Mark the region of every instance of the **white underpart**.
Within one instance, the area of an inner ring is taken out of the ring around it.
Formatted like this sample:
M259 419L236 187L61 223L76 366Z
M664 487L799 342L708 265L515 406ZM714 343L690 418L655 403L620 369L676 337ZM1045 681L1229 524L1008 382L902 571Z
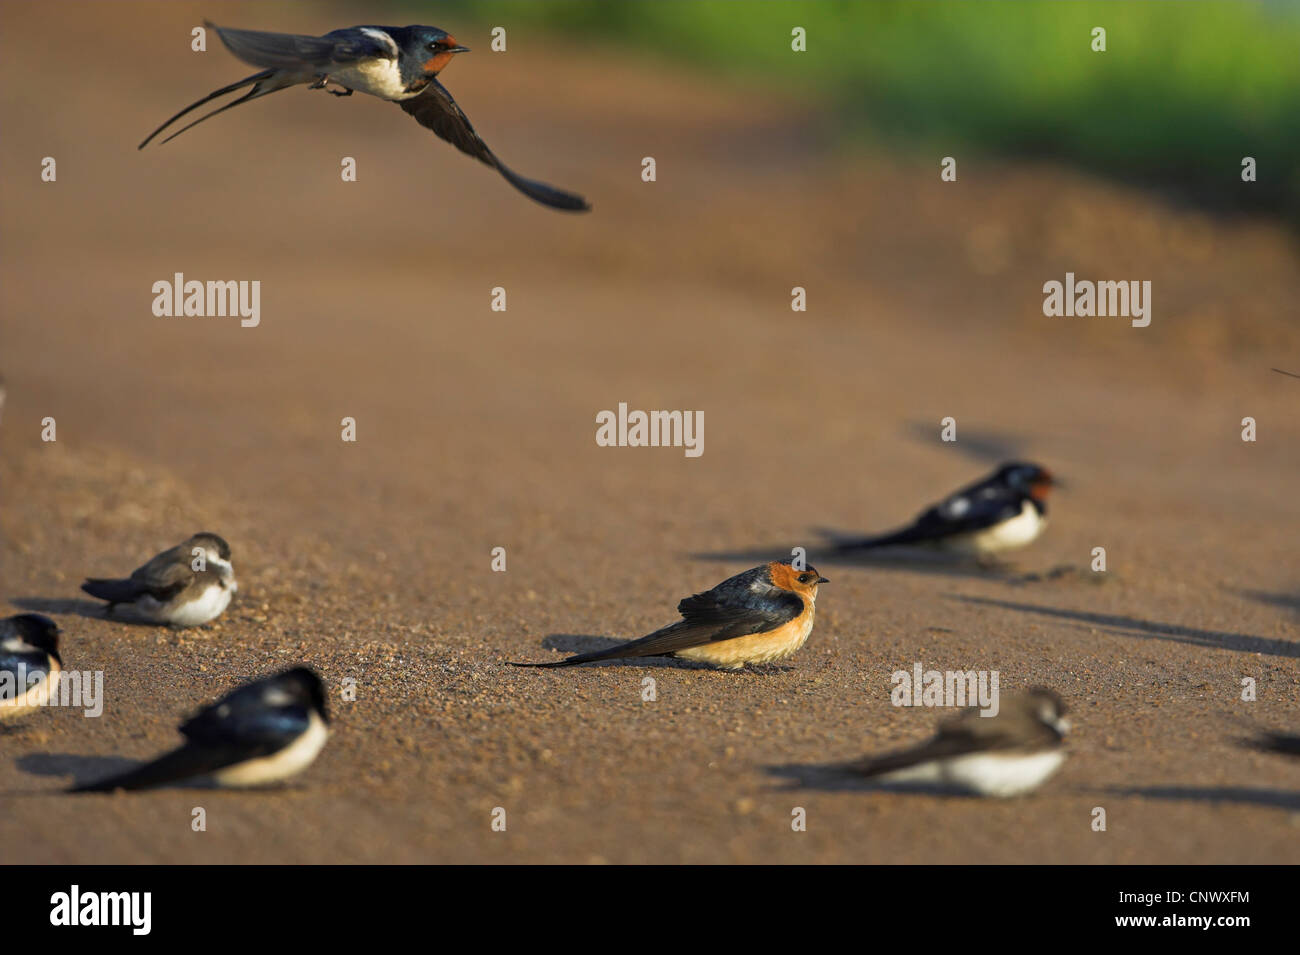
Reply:
M60 668L58 662L51 658L49 662L49 672L45 678L30 686L23 695L13 700L0 700L0 720L16 717L38 707L47 705L57 690L60 676Z
M407 92L399 67L398 58L388 59L375 57L363 60L329 71L328 78L333 82L353 90L393 101L411 98L414 94Z
M202 625L214 619L227 609L232 597L235 587L227 588L218 583L212 583L197 597L180 604L175 602L161 603L150 595L144 595L132 604L133 609L151 621L182 627L190 627Z
M311 710L308 728L291 744L271 755L250 760L216 771L211 777L220 785L234 787L244 787L265 785L281 781L299 773L312 763L323 747L328 737L328 727L316 711Z
M1060 767L1066 755L1062 749L1032 754L1007 754L975 753L943 760L930 761L879 776L881 781L932 785L986 796L1007 797L1019 795L1037 788Z
M234 576L232 562L223 559L212 551L207 551L206 559L209 569L213 570L218 573L232 593L237 592L238 586Z
M959 549L969 550L979 554L989 554L1025 546L1035 540L1042 532L1046 525L1046 518L1040 514L1032 501L1026 499L1019 514L990 527L976 532L966 537L952 540L953 546Z

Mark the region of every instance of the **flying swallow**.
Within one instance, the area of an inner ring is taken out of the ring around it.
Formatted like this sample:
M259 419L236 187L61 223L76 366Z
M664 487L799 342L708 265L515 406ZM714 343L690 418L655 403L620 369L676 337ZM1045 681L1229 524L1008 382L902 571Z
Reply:
M517 666L552 668L618 658L668 656L708 663L723 669L738 670L746 664L771 662L789 657L804 645L813 628L818 584L829 582L810 566L800 571L787 562L765 563L726 580L710 590L681 600L677 609L684 619L638 639L604 650L577 655L557 662L511 664Z
M1059 768L1065 757L1063 740L1070 724L1063 717L1065 706L1057 693L1045 688L1035 688L1023 693L1010 695L1002 699L996 716L984 717L978 707L968 708L942 722L936 737L916 747L843 765L845 771L875 779L887 786L899 784L986 796L1007 797L1019 795L1035 789Z
M590 208L585 198L519 175L503 164L475 131L464 112L436 77L456 54L469 51L445 31L436 27L415 25L400 27L361 26L337 30L320 37L223 28L210 23L232 55L263 70L212 92L169 118L140 144L141 149L172 123L214 98L251 86L246 94L184 126L164 139L164 143L199 123L237 105L298 84L344 96L360 91L398 105L419 123L466 154L495 169L520 192L545 205L565 211L584 211Z
M991 475L958 491L924 511L907 527L879 536L838 541L840 552L905 545L927 545L983 556L1025 546L1037 538L1046 526L1046 498L1056 481L1048 470L1035 464L1012 462L1003 465Z
M38 614L28 613L0 619L0 721L16 717L47 703L57 688L62 665L58 649L59 628L51 618Z
M135 769L103 780L70 788L69 792L101 792L150 788L188 781L203 781L221 787L254 787L280 782L304 770L317 756L328 738L328 717L322 681L311 668L298 667L244 685L199 711L178 728L187 741L181 747Z
M212 620L224 612L238 588L231 562L231 551L227 542L217 535L205 532L196 534L181 544L157 555L125 579L87 579L80 588L92 596L108 601L108 612L112 613L118 605L127 606L132 614L151 622L181 627L199 626Z

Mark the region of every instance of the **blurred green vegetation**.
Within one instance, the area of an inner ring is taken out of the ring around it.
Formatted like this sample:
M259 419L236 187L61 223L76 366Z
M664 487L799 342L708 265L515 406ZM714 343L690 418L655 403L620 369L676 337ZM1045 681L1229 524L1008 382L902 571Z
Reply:
M1047 158L1163 190L1215 208L1278 212L1300 223L1300 0L1217 2L1106 2L917 0L807 0L798 3L725 0L488 0L417 6L421 14L454 31L454 21L563 33L570 40L631 47L698 72L703 83L711 72L808 93L841 119L845 137L884 138L894 147ZM1258 181L1247 185L1239 178L1244 155L1258 160ZM807 53L791 52L792 27L807 29ZM1107 52L1091 51L1091 30L1106 28Z

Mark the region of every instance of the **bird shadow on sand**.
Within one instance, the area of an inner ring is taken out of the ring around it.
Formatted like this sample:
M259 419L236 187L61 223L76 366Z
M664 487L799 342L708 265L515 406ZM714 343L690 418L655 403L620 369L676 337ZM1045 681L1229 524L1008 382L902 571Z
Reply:
M976 461L989 466L996 466L1005 462L1023 459L1025 450L1032 441L1022 436L992 430L976 431L963 424L959 442L942 442L936 422L914 420L906 424L905 434L923 444L940 445L946 449L952 449Z
M1227 588L1229 592L1237 596L1267 605L1290 610L1300 615L1300 592L1292 593L1276 593L1254 590Z
M24 610L53 615L72 615L142 628L158 629L167 627L168 625L133 615L129 609L125 612L109 613L106 604L73 598L45 598L34 597L13 599L11 603Z
M1017 585L1058 579L1080 573L1074 565L1059 565L1043 572L1026 572L1010 562L982 562L970 557L919 547L901 547L876 550L838 550L834 542L862 536L819 527L813 533L830 542L805 546L808 563L825 573L828 568L839 567L926 574L948 577L999 581ZM771 547L743 550L693 553L688 555L691 559L724 562L759 564L775 560L789 560L792 548Z
M868 778L854 773L842 765L828 764L781 764L765 767L765 772L770 776L784 780L784 785L770 787L772 791L783 792L804 789L810 789L825 792L873 792L921 795L966 799L978 798L968 791L931 783L901 782Z
M1218 804L1235 804L1296 811L1300 811L1300 791L1257 787L1153 786L1149 787L1113 787L1089 790L1090 792L1109 795L1134 796L1150 799L1184 802L1206 802Z
M105 604L76 598L50 598L31 597L14 599L10 602L25 611L56 615L74 615L93 619L120 620L107 614ZM122 618L121 622L132 622Z
M73 776L72 785L80 785L127 771L135 768L144 762L121 757L88 756L62 753L48 754L31 754L18 758L16 764L21 771L35 776Z
M1204 629L1152 621L1130 616L1075 610L966 595L946 594L946 598L976 605L995 607L1052 618L1068 620L1090 625L1114 634L1142 639L1164 640L1217 649L1224 649L1284 657L1300 657L1300 642L1267 638L1240 633Z
M597 652L621 645L628 641L604 637L573 634L551 634L542 640L543 648L569 654ZM631 666L641 668L667 668L716 671L720 669L707 663L662 656L615 658L579 665L590 668L611 665ZM739 671L724 671L731 675L743 673L769 673L784 672L794 668L780 664L768 664L759 666L748 666ZM550 660L517 660L513 663L542 663L559 662Z
M15 763L21 771L38 776L73 776L70 786L80 786L127 772L147 764L150 760L135 760L122 757L107 757L57 753L53 754L33 754L21 757ZM202 776L150 788L158 790L219 790L223 788ZM307 787L291 781L258 787L257 791L270 792L293 791ZM5 793L4 795L50 795L51 789Z

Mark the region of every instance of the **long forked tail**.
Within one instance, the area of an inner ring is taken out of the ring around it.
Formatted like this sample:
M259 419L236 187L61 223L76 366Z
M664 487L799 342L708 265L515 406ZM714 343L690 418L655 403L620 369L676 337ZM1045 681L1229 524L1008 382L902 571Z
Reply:
M546 206L560 210L577 212L590 210L590 205L582 196L563 190L540 181L527 178L516 173L497 160L495 166L499 173L518 190L525 195Z
M284 88L291 84L262 87L263 82L272 78L277 71L268 69L214 91L186 107L168 119L150 134L137 148L142 149L163 131L179 119L206 103L218 97L250 85L254 87L246 94L188 124L162 141L164 143L205 120L237 105Z
M514 662L508 661L510 666L536 668L557 668L564 667L602 660L634 655L627 653L625 645L618 646L604 650L580 654L557 661L534 663Z

